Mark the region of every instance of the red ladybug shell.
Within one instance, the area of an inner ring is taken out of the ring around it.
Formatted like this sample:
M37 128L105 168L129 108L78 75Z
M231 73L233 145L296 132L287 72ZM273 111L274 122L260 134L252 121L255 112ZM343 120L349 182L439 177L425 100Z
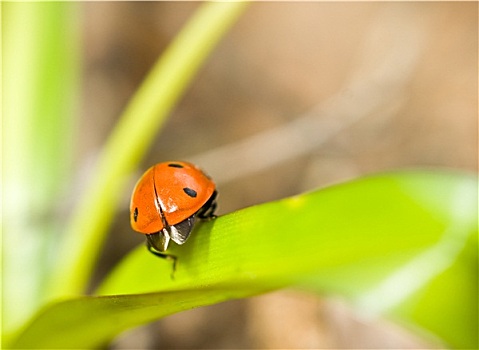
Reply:
M158 164L148 169L136 184L132 196L130 206L130 219L132 228L136 231L145 234L152 234L163 230L166 226L173 226L189 218L199 211L212 196L215 191L215 183L198 168L192 164L186 162L172 161Z

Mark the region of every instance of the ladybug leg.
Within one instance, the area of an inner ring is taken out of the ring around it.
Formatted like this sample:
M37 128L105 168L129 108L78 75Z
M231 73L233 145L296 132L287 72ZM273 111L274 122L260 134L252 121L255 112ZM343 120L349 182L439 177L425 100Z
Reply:
M155 244L154 245L154 240L152 239L154 234L150 235L147 235L147 247L148 251L149 251L156 256L165 259L174 261L173 262L172 270L171 274L171 278L174 279L174 274L176 270L177 262L177 257L174 255L159 251Z
M203 220L207 220L214 219L217 217L214 213L217 207L216 199L217 195L217 191L214 191L214 192L208 201L204 204L202 208L200 208L196 215L199 218Z
M176 268L176 264L177 258L175 255L159 252L157 250L147 243L147 249L153 254L158 257L165 259L173 260L173 266L175 270Z
M206 208L203 209L203 208L198 211L196 216L200 219L203 220L207 220L214 219L217 217L214 213L215 209L216 211L217 204L215 203L213 203L210 207Z

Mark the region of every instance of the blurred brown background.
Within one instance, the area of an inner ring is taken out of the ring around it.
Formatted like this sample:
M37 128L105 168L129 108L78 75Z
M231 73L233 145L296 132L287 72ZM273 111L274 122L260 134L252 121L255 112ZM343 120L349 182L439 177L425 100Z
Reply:
M215 51L173 114L143 163L142 170L157 162L174 159L195 161L217 180L220 193L220 215L253 204L273 200L368 173L413 167L444 167L477 172L477 31L477 3L322 3L265 3L253 3ZM113 349L134 348L395 348L435 346L423 343L386 322L363 320L340 301L320 300L304 294L288 291L185 312L124 334L113 345ZM81 183L88 175L89 167L129 99L156 60L185 22L200 4L184 2L83 3L85 59L84 98L79 129L77 172ZM127 208L130 193L126 192L123 208L116 220L98 272L99 278L133 247L143 242L143 237L134 233L129 226Z

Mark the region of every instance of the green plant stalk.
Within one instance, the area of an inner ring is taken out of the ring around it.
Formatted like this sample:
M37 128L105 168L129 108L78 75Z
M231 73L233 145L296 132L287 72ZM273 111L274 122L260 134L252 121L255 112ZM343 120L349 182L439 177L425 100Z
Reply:
M55 297L80 294L84 291L105 239L106 233L127 179L138 164L174 106L214 47L225 34L242 12L247 2L209 2L203 4L198 11L179 34L154 67L127 107L107 142L98 162L97 168L91 183L82 198L66 230L66 235L58 260L58 268L54 273L51 283L50 296Z
M2 81L3 90L2 111L3 142L2 155L3 170L2 175L2 224L3 234L2 265L3 279L2 312L5 329L12 329L22 323L42 302L48 277L50 245L58 234L59 222L54 219L60 196L66 185L71 164L73 145L73 125L77 113L80 69L79 55L80 33L78 5L73 3L37 3L3 2L2 6L2 38L3 42Z

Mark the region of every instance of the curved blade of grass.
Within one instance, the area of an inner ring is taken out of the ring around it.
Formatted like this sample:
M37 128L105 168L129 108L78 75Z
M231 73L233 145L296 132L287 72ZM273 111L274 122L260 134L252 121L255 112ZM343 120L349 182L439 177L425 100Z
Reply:
M371 177L278 201L247 208L199 225L186 245L173 247L172 252L178 256L178 265L174 280L170 278L171 262L157 258L140 247L128 255L98 290L99 294L114 296L85 297L54 304L39 314L25 330L15 345L20 348L43 347L100 346L123 330L185 309L256 294L275 288L291 285L314 288L325 294L342 295L362 306L375 305L379 312L394 315L408 324L431 331L453 347L477 347L477 179L463 174L423 172L402 172ZM389 294L394 288L404 292L392 298Z
M107 142L98 162L97 170L92 180L65 232L66 237L62 245L57 271L54 271L50 291L51 297L80 294L84 291L106 236L107 228L111 220L127 177L138 164L173 107L213 48L242 12L246 2L209 2L203 4L159 60L129 104Z

